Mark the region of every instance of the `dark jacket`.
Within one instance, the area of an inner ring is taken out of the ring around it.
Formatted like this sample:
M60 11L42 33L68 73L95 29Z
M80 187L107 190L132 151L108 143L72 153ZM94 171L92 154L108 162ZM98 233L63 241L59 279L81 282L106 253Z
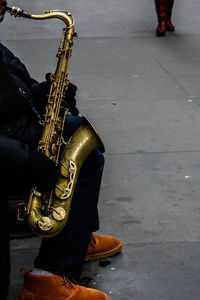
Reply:
M12 164L12 167L21 167L25 164L29 154L29 149L36 149L41 132L41 127L39 124L39 115L41 116L44 112L45 105L47 100L47 95L49 90L49 86L47 82L38 83L38 82L30 77L29 73L24 65L10 50L0 43L1 56L0 60L0 168L3 169Z

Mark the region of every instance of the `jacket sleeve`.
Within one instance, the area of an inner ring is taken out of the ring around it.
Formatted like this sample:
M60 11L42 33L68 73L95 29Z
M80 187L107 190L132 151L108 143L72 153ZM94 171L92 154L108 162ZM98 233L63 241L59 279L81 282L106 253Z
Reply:
M6 90L6 91L10 91L10 89L14 93L18 92L18 90L17 86L12 77L6 63L3 58L3 53L4 53L1 48L0 53L0 79L1 77L0 84L0 88ZM13 54L7 49L6 49L8 53L7 54L7 60L10 62L7 62L7 63L12 65L13 64L13 60L15 60L15 58Z
M45 81L39 83L36 79L32 78L29 73L25 66L18 58L13 55L13 56L9 63L9 69L10 69L22 79L24 80L29 88L32 94L33 102L37 109L43 109L46 104L47 98L47 96L49 92L49 82Z
M24 144L19 141L5 136L0 134L0 166L1 174L3 175L9 173L11 177L12 171L13 170L21 170L21 172L25 172L28 166L29 158L29 150L28 146Z
M20 93L18 88L10 73L14 74L22 80L26 84L30 91L32 95L32 101L36 108L39 112L43 113L47 100L47 96L49 92L49 83L46 81L39 83L34 79L30 75L26 67L19 58L14 55L9 49L0 43L0 90L2 91L0 97L0 113L2 112L1 107L5 108L5 102L7 106L14 103L9 103L9 99L11 102L15 102L16 96Z
M15 110L15 105L17 104L15 100L16 99L21 96L19 90L10 73L10 72L7 67L4 63L2 59L0 57L0 123L4 122L6 119L10 117L10 114L14 114Z

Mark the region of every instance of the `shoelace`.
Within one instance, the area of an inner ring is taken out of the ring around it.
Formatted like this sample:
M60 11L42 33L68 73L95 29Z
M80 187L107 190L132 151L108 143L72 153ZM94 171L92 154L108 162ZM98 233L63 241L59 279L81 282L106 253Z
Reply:
M65 275L63 278L63 285L68 287L70 289L74 288L73 287L73 285L79 285L79 284L75 279L71 279L71 282Z
M93 234L92 235L91 233L90 240L89 244L93 247L95 247L96 243L96 240Z
M72 281L71 283L70 281L67 277L63 277L63 285L67 287L68 289L72 289L73 287Z

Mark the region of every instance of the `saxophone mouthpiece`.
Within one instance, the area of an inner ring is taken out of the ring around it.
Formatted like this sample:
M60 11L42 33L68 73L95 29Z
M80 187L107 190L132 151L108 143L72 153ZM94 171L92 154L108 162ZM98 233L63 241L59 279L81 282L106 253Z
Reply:
M16 16L14 17L19 17L17 16L27 18L31 18L31 14L18 7L13 7L15 6L11 7L8 7L7 5L6 10L6 12L7 10L10 14Z

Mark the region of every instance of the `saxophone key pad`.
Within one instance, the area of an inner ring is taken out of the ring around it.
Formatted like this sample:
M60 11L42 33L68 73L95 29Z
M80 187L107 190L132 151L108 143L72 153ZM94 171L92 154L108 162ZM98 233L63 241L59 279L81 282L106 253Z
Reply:
M52 212L53 218L57 221L61 221L65 218L66 214L66 212L64 208L60 207L57 207L53 209L53 214Z

